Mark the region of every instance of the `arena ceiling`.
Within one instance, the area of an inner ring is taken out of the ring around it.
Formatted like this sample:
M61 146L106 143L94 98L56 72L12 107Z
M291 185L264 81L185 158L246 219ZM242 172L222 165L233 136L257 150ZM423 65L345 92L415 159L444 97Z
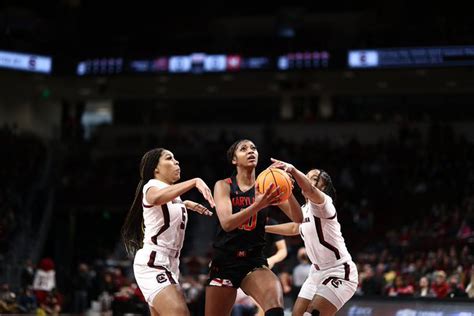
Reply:
M469 45L474 43L474 22L468 10L452 6L437 7L432 4L428 7L408 1L385 2L371 1L362 4L351 1L323 2L301 5L273 5L262 3L232 5L228 2L205 6L199 3L179 3L165 6L162 2L123 4L117 2L85 0L29 1L5 0L0 4L0 49L49 54L53 56L58 68L71 66L82 58L92 58L106 54L142 56L161 53L221 52L262 53L287 51L293 49L329 49L342 51L353 48L436 45ZM315 72L282 73L268 72L243 74L168 76L130 76L78 78L66 71L60 76L46 76L0 71L4 97L39 97L46 91L50 91L52 97L81 99L95 97L195 97L300 94L415 93L472 93L474 77L470 68L450 69L417 69L374 71L349 71L341 69ZM292 36L284 31L289 29L293 31Z
M224 51L255 51L310 48L324 49L337 47L346 48L375 47L379 46L468 44L467 40L472 40L474 21L470 16L470 10L452 6L437 7L433 3L428 7L412 1L399 1L391 2L369 1L358 3L348 0L333 2L314 1L310 4L279 5L256 2L251 4L224 2L209 4L188 2L172 4L160 2L129 2L81 0L31 1L3 0L0 6L0 49L20 50L64 56L90 57L101 53L140 54L163 52L181 52L217 50ZM292 33L284 32L290 28Z

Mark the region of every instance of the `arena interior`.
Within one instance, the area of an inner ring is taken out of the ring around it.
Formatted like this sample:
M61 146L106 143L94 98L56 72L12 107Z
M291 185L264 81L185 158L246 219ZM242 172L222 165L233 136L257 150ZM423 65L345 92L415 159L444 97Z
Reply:
M452 6L425 6L411 1L358 3L348 1L293 5L254 3L239 8L228 2L208 6L200 3L177 4L111 3L83 0L32 2L6 0L0 6L0 177L0 314L67 315L149 315L149 307L135 281L132 256L127 256L119 233L135 194L141 157L147 150L161 146L172 151L181 166L181 181L199 177L212 189L217 180L227 178L235 171L226 159L226 151L236 139L250 139L259 147L257 173L270 166L272 157L287 161L304 171L318 166L330 174L337 192L337 214L344 238L360 275L356 293L336 315L365 316L474 316L474 24L470 10ZM180 283L191 315L204 315L205 289L218 221L214 208L211 218L190 212L183 249L180 254ZM290 314L309 265L301 237L286 237L287 257L272 268L283 284L285 316ZM258 312L252 301L242 297L232 315L254 315ZM270 209L270 216L281 224L290 221L277 207ZM182 196L208 206L196 189ZM294 189L294 196L304 204L300 189Z

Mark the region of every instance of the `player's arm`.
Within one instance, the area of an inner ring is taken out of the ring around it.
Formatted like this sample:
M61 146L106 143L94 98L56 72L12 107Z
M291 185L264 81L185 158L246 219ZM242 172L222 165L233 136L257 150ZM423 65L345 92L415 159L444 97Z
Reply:
M268 258L267 261L268 259L269 268L272 269L275 264L280 262L284 260L287 256L287 251L286 240L282 239L275 242L275 245L277 249L276 253Z
M227 232L235 229L247 221L252 216L256 214L257 212L278 200L279 196L277 189L271 186L264 192L266 193L259 195L256 191L256 198L254 203L234 214L232 212L232 206L230 198L230 185L222 179L215 183L214 192L216 207L216 212L222 228Z
M189 180L168 186L164 188L160 188L153 186L149 188L146 192L146 201L154 205L162 205L172 200L190 190L195 187L199 190L204 197L209 202L211 207L215 206L213 197L210 190L203 180L199 178L195 178L190 180Z
M213 214L212 212L203 205L199 203L189 200L184 200L183 203L187 209L194 211L200 214L201 215L212 216Z
M298 202L294 196L295 195L291 194L290 198L286 201L280 204L278 204L278 207L289 217L291 221L298 223L301 223L303 220L303 216L301 208Z
M271 158L272 162L273 162L272 166L279 168L287 172L292 175L295 180L300 188L304 191L309 200L316 204L321 204L325 201L325 197L324 193L314 186L312 184L305 174L303 173L291 164L278 160Z
M286 223L275 225L266 225L265 228L265 232L270 233L286 236L292 236L299 235L299 228L300 224L299 223L289 222L290 223Z

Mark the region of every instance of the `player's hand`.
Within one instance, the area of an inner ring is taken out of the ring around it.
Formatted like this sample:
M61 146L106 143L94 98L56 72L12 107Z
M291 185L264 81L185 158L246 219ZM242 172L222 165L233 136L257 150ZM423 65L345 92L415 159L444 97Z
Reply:
M287 172L287 173L289 177L291 182L291 187L293 191L294 187L295 180L292 174Z
M215 208L215 204L211 191L204 181L202 179L198 178L196 178L196 182L195 186L203 196L209 203L212 208Z
M295 168L294 167L292 164L284 162L283 161L272 158L271 157L272 165L269 167L276 168L283 170L288 173L292 173Z
M264 193L260 193L259 190L259 185L260 184L256 183L255 194L255 203L260 207L258 208L262 209L270 205L275 205L279 203L280 199L283 194L283 192L281 191L279 186L275 186L272 182L270 185L265 191Z
M186 208L196 212L202 215L211 216L212 216L213 213L210 211L204 206L203 205L193 201L187 200L182 203L184 203Z

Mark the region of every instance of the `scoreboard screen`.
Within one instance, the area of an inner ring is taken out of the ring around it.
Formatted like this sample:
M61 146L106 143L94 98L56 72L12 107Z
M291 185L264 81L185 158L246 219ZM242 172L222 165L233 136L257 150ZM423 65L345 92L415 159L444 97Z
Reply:
M424 67L447 67L470 66L474 66L474 46L453 46L449 47L425 47L403 48L372 49L366 50L352 50L348 52L347 60L349 68L358 68L362 69L377 68L395 68Z
M76 74L79 76L92 75L108 75L128 73L129 74L160 74L194 74L217 73L232 73L248 71L285 71L311 69L321 69L328 68L330 63L330 54L326 51L309 51L305 52L292 52L278 56L249 56L237 54L209 54L198 52L187 55L181 55L159 56L147 59L129 59L113 57L98 58L80 61L76 67Z

